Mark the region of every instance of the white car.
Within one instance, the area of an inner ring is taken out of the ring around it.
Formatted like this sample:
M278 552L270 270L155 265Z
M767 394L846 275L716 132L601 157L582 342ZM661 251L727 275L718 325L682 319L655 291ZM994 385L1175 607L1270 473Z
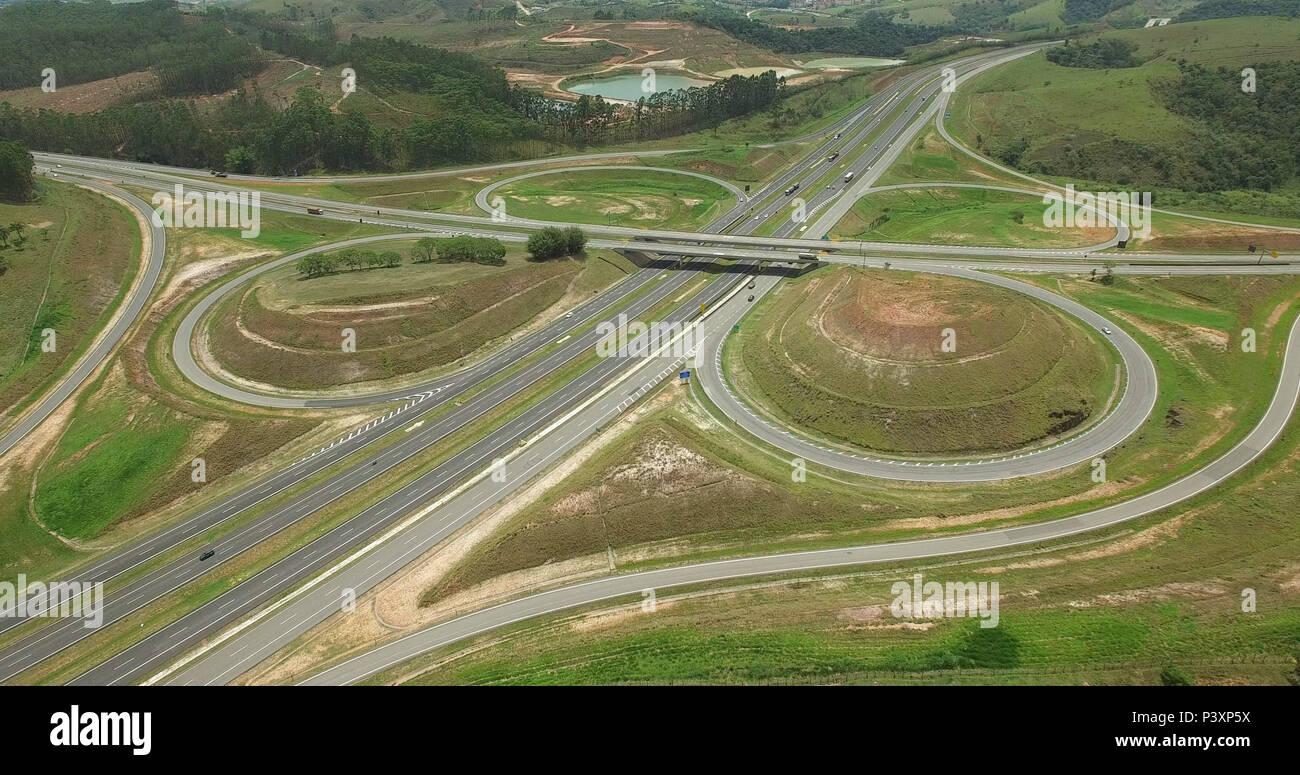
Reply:
M1103 333L1107 335L1111 335L1112 333L1111 329L1107 327L1103 326L1101 330L1102 330Z

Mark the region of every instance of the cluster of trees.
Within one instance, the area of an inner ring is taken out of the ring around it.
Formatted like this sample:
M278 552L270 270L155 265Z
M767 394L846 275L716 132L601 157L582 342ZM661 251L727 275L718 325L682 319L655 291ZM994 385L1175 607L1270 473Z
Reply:
M0 50L0 76L10 76L13 87L39 84L42 66L56 67L59 86L155 66L161 96L219 93L233 88L262 68L267 59L285 55L325 68L347 63L356 70L360 86L381 95L402 91L421 93L434 117L413 119L408 125L378 128L360 112L333 113L328 99L315 89L302 88L286 108L273 107L261 94L241 91L226 100L201 105L178 99L144 100L77 115L0 103L0 139L20 139L31 148L164 163L276 174L305 173L320 167L340 170L409 168L494 159L520 139L542 138L542 129L520 116L504 72L470 55L384 38L337 41L332 22L324 21L301 27L284 18L232 8L211 9L202 15L184 14L164 0L119 6L36 2L0 11L0 26L19 7L20 29L33 33ZM75 68L77 61L101 63L96 68ZM81 43L64 46L64 38ZM44 25L51 34L37 34Z
M587 241L585 233L579 227L569 227L562 229L555 227L546 227L530 235L526 247L532 259L536 261L543 261L564 256L571 256L581 253Z
M347 249L335 254L312 254L299 259L295 264L295 269L301 274L307 277L317 277L341 271L353 271L361 269L371 269L381 267L396 267L402 263L402 256L393 250L380 253Z
M1021 10L1021 3L1016 0L975 0L971 2L962 3L952 9L955 26L966 32L985 34L1007 28L1007 16Z
M424 238L418 240L412 252L412 263L453 263L470 262L495 266L505 265L506 248L498 239L462 235L446 239Z
M573 103L559 102L530 91L516 90L512 100L524 117L540 125L546 136L557 141L580 145L662 137L687 131L715 126L728 119L769 108L776 104L784 91L785 81L770 70L755 76L733 76L704 86L657 92L640 98L627 113L598 96L583 96Z
M1135 55L1137 45L1129 41L1116 38L1104 38L1089 44L1072 44L1067 40L1063 46L1048 49L1044 55L1050 61L1061 66L1103 69L1137 67L1144 62Z
M805 30L791 30L770 26L718 5L712 5L704 8L683 10L675 14L676 18L722 31L742 41L778 52L790 53L829 52L865 56L897 56L903 53L905 47L934 41L946 34L952 34L953 29L933 26L894 24L886 15L879 13L866 13L852 26L831 26Z
M1178 14L1176 21L1183 22L1232 17L1251 16L1268 16L1291 17L1300 16L1300 0L1206 0Z
M1076 145L1057 145L1029 154L1029 140L1018 135L987 146L990 153L1008 164L1033 172L1117 183L1146 190L1169 189L1185 192L1287 192L1300 178L1300 61L1256 63L1256 92L1242 92L1241 66L1210 68L1181 61L1177 77L1152 81L1150 93L1172 112L1187 119L1191 135L1178 145L1118 138L1084 142ZM1233 209L1272 214L1291 207L1290 198L1282 197L1234 202Z
M410 260L412 264L470 262L494 266L505 265L506 248L498 239L463 235L446 239L424 238L417 241L410 252ZM309 278L332 274L342 271L397 267L403 263L403 256L395 251L373 252L354 249L347 249L334 253L322 253L305 256L294 263L297 273Z
M15 202L25 202L34 199L36 194L36 186L33 172L34 158L22 142L0 140L0 200Z
M0 90L41 85L46 67L55 70L55 85L59 87L150 69L158 76L161 96L217 93L234 87L243 78L260 72L264 64L247 37L232 33L215 18L185 16L170 0L151 0L130 4L115 4L102 0L85 3L69 3L40 0L0 8L0 27L6 28L6 43L0 50Z
M1167 108L1198 122L1197 138L1187 147L1195 165L1193 184L1184 188L1197 191L1220 191L1234 189L1251 189L1267 191L1282 187L1300 177L1300 61L1255 64L1256 92L1242 93L1240 68L1214 68L1180 62L1179 78L1160 89Z
M1075 24L1096 21L1112 10L1130 4L1133 0L1065 0L1062 20L1068 24Z
M60 85L155 67L160 97L216 93L235 88L272 58L287 56L333 71L345 64L356 69L359 87L382 97L405 93L419 93L428 114L391 126L377 126L360 111L333 112L331 98L314 88L301 88L287 105L273 105L260 92L237 89L232 97L200 104L184 99L139 100L82 115L0 103L0 139L19 140L34 149L248 173L306 174L314 170L397 170L489 161L518 155L521 145L584 145L658 138L717 125L731 118L778 105L785 83L772 72L750 77L736 76L703 87L651 94L628 110L594 96L566 103L508 83L504 72L475 56L387 38L338 40L335 24L325 17L304 24L293 6L275 15L224 6L184 15L168 0L111 6L102 0L70 5L39 0L18 6L15 44L0 51L0 71L22 87L37 83L46 49L67 57L68 67L55 57ZM825 50L852 53L897 53L903 45L929 38L933 30L894 25L877 14L868 14L857 26L811 31L808 39L711 7L702 22L790 51ZM846 39L838 45L818 37L823 33Z

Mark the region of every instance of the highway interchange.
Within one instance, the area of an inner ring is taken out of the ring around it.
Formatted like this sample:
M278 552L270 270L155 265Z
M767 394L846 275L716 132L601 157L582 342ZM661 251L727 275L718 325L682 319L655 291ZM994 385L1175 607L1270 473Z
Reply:
M215 560L200 566L190 551L111 589L104 621L118 621L381 476L593 351L596 322L627 313L629 320L664 305L708 271L703 286L668 312L665 320L698 325L700 379L709 398L749 433L778 449L823 465L873 476L928 481L983 481L1055 470L1102 454L1140 427L1154 404L1157 386L1151 361L1134 340L1111 322L1128 381L1118 405L1092 429L1057 445L998 460L921 464L854 456L775 427L754 414L726 389L718 357L725 335L759 299L817 250L816 261L902 268L960 276L1026 292L1100 330L1106 319L1054 293L975 269L1085 271L1103 259L1089 255L1115 244L1047 251L872 243L831 245L817 238L883 173L916 133L942 110L951 94L940 92L937 66L906 76L827 129L821 145L750 198L735 189L737 205L700 233L583 226L606 237L589 243L652 256L651 264L549 324L453 374L405 390L343 395L269 395L226 383L202 369L191 350L196 328L212 305L260 273L296 260L300 253L284 257L218 285L187 314L175 336L171 352L182 374L200 388L234 401L281 409L380 405L382 414L344 439L159 532L97 558L68 579L110 582L292 487L301 490L219 538ZM360 596L555 463L686 362L684 357L661 354L638 360L604 359L340 525L75 679L73 683L226 683L337 611L346 593ZM1236 448L1202 470L1154 492L1087 514L1042 524L920 541L708 563L613 577L548 591L470 614L377 648L308 679L320 683L352 683L417 654L522 619L660 588L745 576L969 552L1055 539L1147 514L1210 488L1259 455L1284 427L1300 389L1294 328L1276 394L1266 416ZM304 253L421 234L480 233L518 241L542 222L380 209L297 196L262 193L264 207L300 213L305 206L328 208L325 217L392 226L395 233L318 246ZM165 236L155 227L147 278L98 347L5 438L9 447L68 397L125 334L151 294L161 266ZM194 190L237 190L188 170L41 154L37 164L54 175L152 188L181 180ZM58 622L28 633L0 651L0 679L21 680L22 673L91 634L77 623ZM1114 268L1117 273L1292 273L1290 263L1256 267L1242 256L1144 254ZM783 220L771 238L749 234L787 207L781 192L797 181L807 192L807 212L822 215L813 223ZM856 177L853 186L818 188L827 154L840 151ZM950 65L964 78L1034 49L980 54ZM485 475L493 460L504 460L512 473L502 482ZM489 194L501 181L478 193L479 205L490 211ZM722 271L711 270L714 257L738 260ZM627 157L623 154L592 154L576 160ZM144 202L113 189L145 213ZM0 633L24 622L3 618ZM513 163L474 169L506 169L530 163ZM676 256L698 256L677 268Z

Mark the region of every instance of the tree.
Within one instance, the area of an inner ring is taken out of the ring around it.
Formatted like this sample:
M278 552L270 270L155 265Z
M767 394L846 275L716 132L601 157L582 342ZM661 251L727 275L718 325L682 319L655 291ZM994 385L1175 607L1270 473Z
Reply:
M564 233L557 227L547 227L533 233L529 238L526 244L526 248L534 261L543 261L565 255L568 247L568 241Z
M362 262L361 253L354 249L348 249L339 254L339 261L345 267L352 270L356 270L361 268Z
M227 151L224 157L225 169L229 171L240 173L250 173L255 170L257 159L252 150L244 146L238 146Z
M36 185L33 173L34 159L26 146L17 141L0 141L0 199L19 202L31 201L36 195Z
M412 263L428 263L433 261L436 253L436 245L437 243L435 239L426 237L418 240L412 250Z
M566 243L567 253L570 255L576 255L582 251L587 241L587 237L580 227L572 226L564 229L564 236Z
M295 265L296 270L307 277L317 277L332 273L336 270L338 263L334 256L314 254L299 259Z
M7 256L0 256L0 276L3 276L7 271L10 266L9 260Z
M391 268L399 266L402 262L402 258L400 254L394 251L385 251L378 256L379 259L383 266Z
M506 250L504 245L498 240L494 238L473 238L473 260L481 264L497 266L505 265L505 258Z

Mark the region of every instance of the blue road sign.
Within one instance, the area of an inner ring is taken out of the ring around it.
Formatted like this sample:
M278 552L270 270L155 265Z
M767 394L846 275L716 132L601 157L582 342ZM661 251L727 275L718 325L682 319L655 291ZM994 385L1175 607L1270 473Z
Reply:
M680 373L679 376L680 379L689 379L691 372L688 370Z

